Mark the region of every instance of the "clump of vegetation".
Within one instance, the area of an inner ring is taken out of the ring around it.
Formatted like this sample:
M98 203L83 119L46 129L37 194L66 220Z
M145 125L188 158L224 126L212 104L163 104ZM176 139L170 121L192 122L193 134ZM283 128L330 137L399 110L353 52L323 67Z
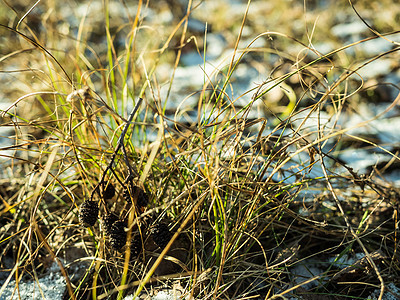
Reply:
M379 288L381 298L388 283L395 282L399 274L398 235L398 189L380 173L399 163L398 150L371 137L354 134L353 129L362 128L396 110L398 96L379 113L350 127L343 127L342 116L359 117L358 107L367 100L379 98L379 83L366 86L356 76L380 57L391 58L397 46L353 65L350 50L373 39L391 39L378 28L369 28L374 35L323 54L314 49L308 29L302 36L260 30L242 47L241 42L251 28L260 28L260 22L248 13L252 3L242 7L239 23L234 17L227 23L216 20L215 27L227 31L233 53L210 74L206 73L208 26L200 33L188 24L202 6L191 1L184 7L176 1L138 3L128 7L126 3L104 1L101 7L94 3L73 4L37 3L29 9L17 1L9 5L3 4L6 14L0 14L2 49L0 64L3 97L12 101L2 109L0 129L5 130L5 142L0 145L3 169L0 185L0 269L17 283L43 275L54 260L58 263L67 284L65 299L121 299L128 294L150 293L153 289L178 283L183 297L232 299L279 298L292 296L313 297L366 297ZM193 51L203 58L204 75L202 88L186 92L188 97L172 105L175 80L185 51ZM355 145L363 149L375 149L390 155L391 160L364 173L357 172L340 159L340 152ZM241 67L251 65L265 75L261 82L240 93L235 90ZM320 271L303 278L297 273L299 268L310 269L311 259ZM176 7L180 13L164 22L151 15L166 16ZM264 39L268 40L263 47L252 47ZM83 262L86 266L81 274L76 271ZM292 8L296 15L300 12L300 4ZM346 258L359 257L350 264ZM101 12L101 22L94 17ZM170 73L164 81L166 68Z

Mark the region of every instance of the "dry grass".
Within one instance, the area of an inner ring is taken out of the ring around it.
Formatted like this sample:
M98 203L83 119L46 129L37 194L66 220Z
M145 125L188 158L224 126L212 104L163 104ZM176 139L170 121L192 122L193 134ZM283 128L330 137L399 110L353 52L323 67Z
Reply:
M191 49L201 53L207 34L191 32L186 16L199 14L198 3L187 2L168 27L161 19L145 15L151 11L165 15L177 3L170 1L158 5L140 1L122 12L114 9L124 4L105 1L105 5L41 3L25 16L29 9L22 3L1 6L9 13L0 15L3 48L0 59L2 95L14 103L2 109L0 128L5 131L0 154L3 159L3 175L0 182L0 271L20 282L25 279L39 280L54 260L58 263L67 282L66 299L122 299L125 294L151 293L159 287L179 284L184 297L223 299L283 298L297 295L307 299L364 299L375 289L383 290L391 282L398 283L398 209L399 191L380 174L398 163L398 151L372 138L353 134L353 128L367 128L372 122L397 109L398 97L387 104L385 111L351 127L342 127L342 116L359 116L358 106L377 96L379 84L366 86L356 78L358 73L379 58L394 58L398 47L371 57L356 57L345 51L376 37L370 37L343 47L336 41L335 50L326 55L313 51L310 41L321 37L310 29L296 35L298 29L284 27L278 32L261 30L260 20L251 12L253 3L227 22L222 22L224 7L216 6L215 28L227 31L227 41L235 51L222 66L215 67L213 74L204 74L203 87L189 92L172 114L168 101L173 97L174 77L183 54ZM89 198L99 204L101 217L112 212L125 221L127 239L139 238L142 248L137 257L130 251L129 243L117 252L100 221L86 228L79 223L79 206ZM338 154L349 146L386 151L393 159L383 166L375 166L370 173L359 174L337 158ZM236 73L246 63L264 74L263 81L241 95L232 96ZM305 15L300 4L290 9L283 4L278 7L264 7L265 11L292 12L277 20L285 25L291 19L327 14L313 10ZM167 223L171 232L164 250L157 246L152 233L159 222ZM295 275L294 269L304 265L306 269L317 264L319 272L310 279ZM342 269L332 260L361 255L365 256ZM140 206L136 185L149 196L149 203ZM392 22L374 29L382 33L392 31ZM110 198L104 195L107 185L115 186L116 193ZM266 38L269 42L263 47L252 48L251 44ZM160 81L166 62L170 67L166 82ZM191 112L186 103L194 97L197 103ZM75 274L77 265L85 265L84 273ZM73 20L69 28L63 20L67 14ZM260 36L248 34L248 25ZM244 38L250 38L245 47L239 46ZM122 194L129 190L131 203ZM136 104L139 112L129 114ZM338 4L333 10L343 10Z

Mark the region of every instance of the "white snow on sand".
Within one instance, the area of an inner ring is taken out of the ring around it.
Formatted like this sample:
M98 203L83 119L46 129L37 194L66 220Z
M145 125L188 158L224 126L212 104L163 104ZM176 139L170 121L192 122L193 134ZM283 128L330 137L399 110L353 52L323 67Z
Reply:
M64 279L62 275L58 273L51 272L50 274L42 278L37 281L20 282L18 286L19 288L19 295L16 289L16 281L10 281L7 286L0 288L0 300L15 300L19 299L24 300L40 299L44 299L53 300L62 299L65 290L66 284Z

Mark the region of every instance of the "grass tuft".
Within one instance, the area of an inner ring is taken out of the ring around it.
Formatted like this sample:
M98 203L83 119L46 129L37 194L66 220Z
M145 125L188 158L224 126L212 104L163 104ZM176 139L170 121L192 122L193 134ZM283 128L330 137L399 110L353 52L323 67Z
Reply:
M0 4L0 27L4 46L0 58L2 96L10 102L0 109L0 155L3 171L0 181L0 272L7 275L0 277L0 297L11 280L15 281L13 293L19 296L21 284L27 280L39 281L56 261L67 284L64 299L122 299L127 295L155 294L164 287L174 287L183 299L275 299L289 297L332 299L347 297L365 299L378 288L380 299L399 275L398 207L399 191L396 185L385 177L387 171L397 167L399 159L396 143L383 141L369 133L376 124L396 115L399 98L398 87L391 85L395 93L376 114L364 116L361 108L372 99L381 99L379 89L388 86L364 72L376 62L394 58L399 49L391 37L395 33L389 21L383 28L370 26L365 15L369 8L350 3L346 8L373 33L346 45L339 41L326 53L319 52L314 45L322 36L312 7L297 5L289 9L286 3L271 4L274 10L306 18L304 32L287 26L289 16L273 17L282 31L262 30L253 7L259 7L260 11L272 9L249 1L240 13L222 22L228 8L217 1L210 16L219 12L219 17L198 32L191 22L210 4L189 1L184 7L178 1L123 3L108 0L103 3L37 3L29 10L18 1ZM372 164L367 171L358 171L341 158L349 148L376 152L390 158L382 165ZM200 55L202 74L195 79L201 86L181 82L187 52ZM231 52L216 60L206 57L212 47L212 26L224 33ZM359 47L378 39L391 42L394 47L372 55L357 52ZM260 80L241 87L248 73L256 70ZM344 9L340 4L332 4L333 11ZM167 15L169 22L161 21ZM338 21L330 18L328 24Z

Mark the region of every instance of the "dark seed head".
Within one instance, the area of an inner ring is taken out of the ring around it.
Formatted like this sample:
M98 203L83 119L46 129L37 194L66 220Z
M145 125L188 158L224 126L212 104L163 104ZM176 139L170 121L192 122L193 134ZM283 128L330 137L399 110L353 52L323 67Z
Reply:
M138 256L142 250L142 243L140 235L137 235L132 239L130 247L130 251L131 259L138 257Z
M138 194L137 203L138 207L142 208L147 206L149 201L148 196L143 190L138 187L137 188L139 189Z
M109 182L106 186L106 187L103 191L103 198L106 200L113 198L115 194L115 190L114 186L110 183Z
M162 249L164 249L166 245L167 245L171 238L171 232L170 232L167 224L161 222L156 224L152 227L151 232L154 243Z
M96 222L98 218L98 215L99 209L97 201L93 201L87 200L81 204L79 212L79 220L82 225L86 227L88 227L93 226Z
M132 201L131 199L137 194L137 203L136 203L138 207L143 208L147 206L149 201L148 195L139 187L137 186L135 186L132 192L132 194L130 194L128 189L125 189L123 193L123 198L129 203L133 202Z
M115 222L119 220L118 216L112 213L109 213L101 218L101 222L102 228L107 236L108 235L109 235L111 231L111 228L114 223Z
M126 233L124 229L126 225L125 221L119 220L113 223L110 229L110 231L109 235L111 247L119 251L125 246L126 242Z
M127 203L131 203L132 202L131 200L131 196L128 189L124 189L123 193L123 197L126 202L127 200Z

